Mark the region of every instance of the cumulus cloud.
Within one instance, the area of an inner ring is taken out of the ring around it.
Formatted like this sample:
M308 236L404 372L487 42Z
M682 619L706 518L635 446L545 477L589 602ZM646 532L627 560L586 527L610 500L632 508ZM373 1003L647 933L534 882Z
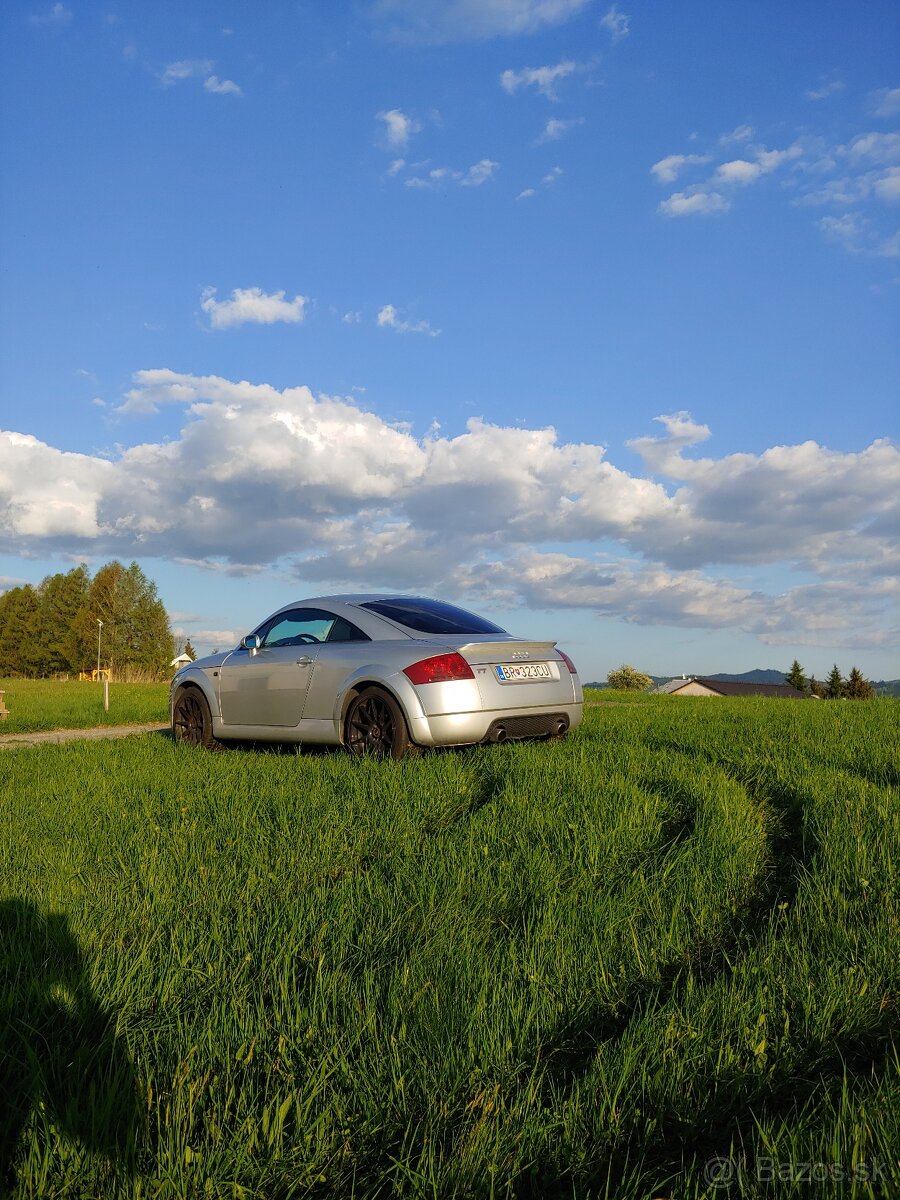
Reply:
M574 128L584 123L584 118L561 119L555 118L550 118L546 122L543 130L537 139L538 144L559 140Z
M845 89L845 85L842 81L832 78L831 79L823 78L817 87L812 88L805 90L804 95L807 100L815 102L823 100L842 93Z
M204 82L204 86L205 90L213 94L241 96L243 95L242 89L234 81L227 79L221 80L214 74L208 77Z
M425 175L410 176L404 180L404 186L413 189L435 189L450 184L472 187L480 186L491 179L499 166L498 162L488 159L482 159L464 171L447 167L434 167Z
M211 94L241 96L243 92L239 85L230 79L221 79L213 73L214 61L207 59L189 59L169 63L160 76L161 87L168 88L186 80L204 78L203 88Z
M576 62L565 60L553 66L531 67L514 70L508 69L503 71L500 77L501 85L506 92L512 95L522 88L533 87L540 93L551 100L557 99L556 88L558 81L572 74L576 69Z
M450 41L481 40L499 36L530 34L544 28L562 24L586 8L591 0L376 0L371 9L373 18L384 25L389 36L402 40L437 43Z
M164 403L184 408L183 428L175 439L126 447L111 459L66 453L25 434L0 433L0 548L7 553L151 554L240 574L277 562L305 579L344 585L422 588L551 607L569 604L643 623L742 628L769 642L825 639L830 644L891 644L900 570L900 451L885 439L850 454L810 442L718 457L696 453L713 439L709 428L684 411L659 418L661 432L630 443L646 466L637 474L615 467L599 443L561 443L554 430L501 427L475 418L455 437L433 430L421 438L340 397L160 369L139 372L122 408L145 412ZM766 567L803 572L803 583L786 591L764 587ZM621 547L615 556L590 554L590 544ZM385 305L383 326L396 329L397 311Z
M377 118L384 123L383 137L389 148L396 151L404 151L411 136L421 130L421 123L404 113L399 108L381 111L377 114Z
M754 135L755 130L751 125L743 124L738 126L729 132L720 135L718 142L722 146L751 139Z
M650 169L658 182L666 184L674 183L684 166L701 165L709 162L711 156L707 154L693 154L687 155L673 154L665 157L652 165Z
M614 42L618 42L628 35L630 26L630 17L619 10L615 4L608 9L600 22L600 26L606 30Z
M433 329L428 321L411 322L400 317L394 305L386 304L378 312L376 322L379 328L388 328L400 333L421 333L435 338L440 334L440 330Z
M308 297L297 295L290 301L286 300L284 290L269 294L256 287L244 289L237 288L232 291L230 300L216 301L216 288L204 289L200 308L209 316L210 326L214 329L234 328L247 323L272 324L277 322L298 323L303 321Z
M167 66L160 77L160 82L163 87L170 87L184 80L207 75L212 71L213 64L212 60L201 60L194 59L172 62Z
M871 99L872 110L875 116L889 118L900 114L900 87L895 88L884 88L874 93Z
M471 166L460 181L462 186L479 186L491 179L499 166L497 162L487 159L483 159Z
M711 215L726 212L730 207L730 202L718 192L705 190L701 188L690 192L676 192L658 205L657 211L668 217L676 217L698 215Z

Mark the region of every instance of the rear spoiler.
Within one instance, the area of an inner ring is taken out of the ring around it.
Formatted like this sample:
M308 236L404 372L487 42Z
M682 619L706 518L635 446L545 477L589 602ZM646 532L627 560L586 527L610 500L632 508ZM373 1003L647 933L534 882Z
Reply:
M478 661L487 663L517 661L539 661L547 657L555 658L554 650L556 645L556 641L533 641L511 640L493 641L486 640L466 643L456 647L457 652L470 661Z

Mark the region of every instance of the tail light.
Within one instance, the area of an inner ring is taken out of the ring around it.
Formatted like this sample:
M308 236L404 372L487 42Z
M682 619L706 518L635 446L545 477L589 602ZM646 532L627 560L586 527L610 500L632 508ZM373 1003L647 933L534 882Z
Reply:
M577 674L577 670L571 658L564 652L557 648L557 652L565 663L568 669L571 674Z
M421 660L404 669L404 673L414 685L444 682L474 678L474 674L469 664L459 653L451 652Z

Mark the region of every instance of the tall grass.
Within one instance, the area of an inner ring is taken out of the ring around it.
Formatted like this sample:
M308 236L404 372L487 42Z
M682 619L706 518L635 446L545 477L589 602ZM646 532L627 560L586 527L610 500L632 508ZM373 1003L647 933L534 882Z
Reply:
M568 743L481 748L398 763L358 763L340 754L201 753L157 739L20 751L0 758L0 863L7 1057L22 1068L7 1084L19 1115L7 1157L16 1196L712 1196L709 1160L725 1157L740 1195L770 1195L769 1164L825 1163L846 1173L835 1195L890 1196L900 1187L900 1065L898 1061L900 785L896 706L659 699L659 703L595 708Z
M92 682L0 679L0 689L5 691L5 702L10 714L6 721L0 721L0 734L69 728L82 728L159 721L162 725L168 722L168 683L112 681L109 685L109 712L103 709L103 684Z

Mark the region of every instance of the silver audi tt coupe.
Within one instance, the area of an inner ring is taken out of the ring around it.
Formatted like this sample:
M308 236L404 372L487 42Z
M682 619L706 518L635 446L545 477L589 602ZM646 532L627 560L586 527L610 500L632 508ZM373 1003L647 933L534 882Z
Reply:
M343 745L353 755L398 758L418 747L452 746L530 737L560 738L582 721L583 693L574 663L551 642L516 638L484 618L437 600L399 595L365 594L318 597L286 605L257 626L234 650L201 658L177 671L169 695L174 739L209 748L229 739Z

